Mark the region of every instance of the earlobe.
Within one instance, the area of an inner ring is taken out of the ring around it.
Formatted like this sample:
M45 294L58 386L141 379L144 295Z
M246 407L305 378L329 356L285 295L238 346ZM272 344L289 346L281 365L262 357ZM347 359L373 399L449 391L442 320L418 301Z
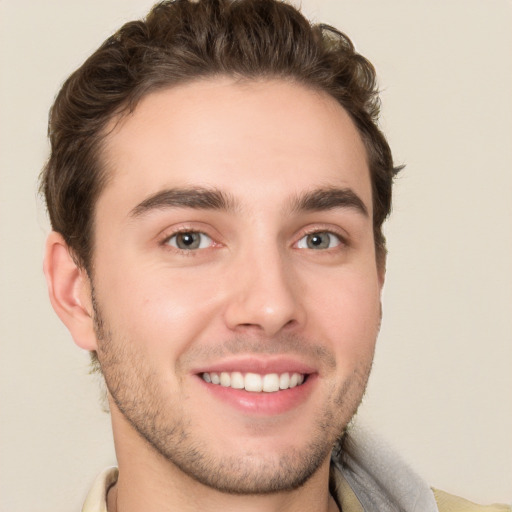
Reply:
M55 311L70 332L76 344L81 348L91 351L98 349L94 328L94 322L91 295L91 287L88 275L84 269L78 267L72 256L69 248L62 236L56 232L51 232L46 241L44 264L44 273L46 278L50 300Z

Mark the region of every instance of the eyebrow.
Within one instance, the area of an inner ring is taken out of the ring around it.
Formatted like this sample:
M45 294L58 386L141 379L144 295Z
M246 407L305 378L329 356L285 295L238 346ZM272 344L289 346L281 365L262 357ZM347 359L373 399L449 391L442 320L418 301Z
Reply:
M352 209L366 217L369 216L367 208L361 198L350 188L325 187L306 192L298 196L292 200L292 210L297 211L323 211L341 208L345 208Z
M130 211L130 216L136 218L155 210L160 210L170 208L185 208L211 210L220 210L231 211L236 209L236 204L233 198L221 190L197 187L193 188L173 188L160 191L152 195L145 199Z
M232 196L220 190L212 188L193 187L195 188L173 188L160 191L146 198L130 211L130 217L137 218L145 215L152 211L170 208L188 208L202 210L211 210L234 211L240 208ZM323 211L341 208L347 208L352 209L367 217L368 211L364 203L354 191L348 188L324 187L305 192L293 198L290 203L290 211Z

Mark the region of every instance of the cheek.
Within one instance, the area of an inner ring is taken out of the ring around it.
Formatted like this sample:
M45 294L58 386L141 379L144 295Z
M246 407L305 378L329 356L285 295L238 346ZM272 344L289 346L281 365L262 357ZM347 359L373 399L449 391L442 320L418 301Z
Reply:
M132 340L142 349L151 347L150 354L161 354L163 350L181 352L185 350L212 317L213 285L208 279L194 278L182 272L174 272L167 269L155 269L154 267L131 264L124 265L132 271L123 272L123 265L119 264L115 270L102 275L98 282L98 296L102 311L112 330L120 337Z
M308 295L312 297L309 318L313 327L320 330L321 336L331 344L334 351L338 354L339 364L346 364L368 359L372 357L380 324L381 311L380 300L380 286L377 279L360 278L356 274L347 278L333 279L326 292L321 293L317 291L313 298L313 290Z

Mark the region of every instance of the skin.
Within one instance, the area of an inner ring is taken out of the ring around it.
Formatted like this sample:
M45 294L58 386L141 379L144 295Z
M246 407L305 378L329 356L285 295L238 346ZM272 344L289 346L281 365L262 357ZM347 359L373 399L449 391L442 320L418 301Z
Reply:
M97 351L107 383L120 478L109 496L109 511L219 510L300 511L337 510L328 490L329 456L335 440L353 416L362 397L369 374L380 321L380 296L384 274L376 262L372 224L371 184L364 146L349 116L330 96L284 81L237 82L219 77L153 93L141 100L134 112L111 127L102 158L111 177L96 206L92 279L74 263L61 236L53 232L48 239L45 266L52 304L80 347ZM243 360L246 365L286 364L307 366L311 378L296 402L265 409L257 400L247 405L226 401L197 375L211 367ZM184 204L195 191L222 193L227 205L201 207ZM200 247L192 250L176 248L178 232L199 233ZM328 209L303 198L319 190L335 197ZM315 233L325 245L312 244Z

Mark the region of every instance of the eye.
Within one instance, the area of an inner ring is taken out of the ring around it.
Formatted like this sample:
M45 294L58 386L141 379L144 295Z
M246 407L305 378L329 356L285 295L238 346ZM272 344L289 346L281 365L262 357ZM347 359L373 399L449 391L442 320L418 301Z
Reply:
M188 251L207 248L211 246L213 242L209 236L201 232L189 231L185 231L177 233L169 238L166 242L166 244L181 250L188 250Z
M317 232L311 233L303 237L297 242L297 248L304 249L323 250L333 248L338 246L342 243L341 238L331 232L323 231L321 232Z

